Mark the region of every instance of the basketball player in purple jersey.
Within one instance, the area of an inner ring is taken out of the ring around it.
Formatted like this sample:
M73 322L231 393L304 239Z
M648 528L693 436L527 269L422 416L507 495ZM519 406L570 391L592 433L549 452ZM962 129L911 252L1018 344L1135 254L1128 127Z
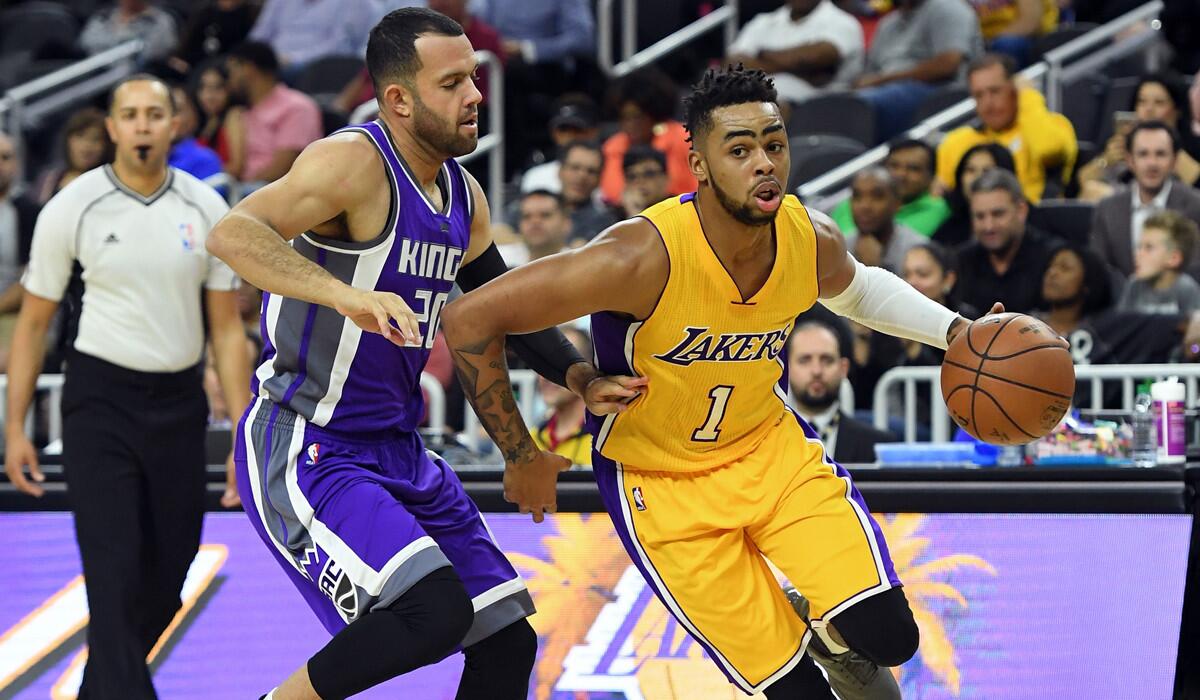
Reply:
M236 448L239 489L254 527L331 634L331 641L266 697L275 700L343 698L464 649L465 666L458 699L524 700L536 651L536 636L526 620L534 606L522 580L492 539L478 511L447 463L425 450L416 430L424 412L419 380L437 329L440 311L456 281L468 291L506 271L489 233L489 208L479 184L452 159L477 147L479 93L473 81L478 60L458 23L427 9L401 9L386 16L371 32L366 58L381 109L378 121L350 127L307 147L286 176L245 199L211 232L208 248L251 283L264 290L262 324L265 349L253 383L254 400L239 425ZM638 380L601 378L558 332L517 337L518 353L540 373L584 396L593 412L617 411L621 400L634 395ZM507 472L557 473L569 466L564 458L540 452L506 455Z

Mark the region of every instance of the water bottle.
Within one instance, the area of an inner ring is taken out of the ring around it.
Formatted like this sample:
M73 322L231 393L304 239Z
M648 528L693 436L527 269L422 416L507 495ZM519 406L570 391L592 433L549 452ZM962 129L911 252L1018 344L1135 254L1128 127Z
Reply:
M1157 447L1153 411L1152 407L1153 401L1147 384L1139 386L1133 410L1132 421L1133 431L1131 457L1134 467L1152 467L1156 465L1157 459Z

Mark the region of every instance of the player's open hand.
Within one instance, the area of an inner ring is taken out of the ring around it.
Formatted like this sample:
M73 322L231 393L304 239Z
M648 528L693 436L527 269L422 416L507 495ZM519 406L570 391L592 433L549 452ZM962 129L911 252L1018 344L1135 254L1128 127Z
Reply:
M950 328L947 333L947 344L952 343L956 337L968 327L973 321L960 317L952 323ZM1005 313L1005 306L1000 302L995 302L987 313L976 320L980 320L988 316Z
M402 347L421 344L421 337L418 319L402 298L393 293L358 289L347 286L335 307L337 311L353 321L357 325L364 330L382 335L393 343Z
M595 415L604 415L620 413L626 410L632 400L639 396L648 384L648 379L643 377L608 375L594 377L586 386L583 397L589 411Z
M540 450L532 460L507 464L503 479L505 500L518 506L519 512L523 514L531 514L535 523L543 522L545 513L555 513L557 509L556 498L557 474L570 468L571 462L560 455Z
M39 468L36 450L27 436L22 433L15 433L7 435L7 442L5 452L5 471L8 479L18 490L36 497L40 497L45 493L41 484L45 478ZM24 474L27 466L29 471L29 478Z

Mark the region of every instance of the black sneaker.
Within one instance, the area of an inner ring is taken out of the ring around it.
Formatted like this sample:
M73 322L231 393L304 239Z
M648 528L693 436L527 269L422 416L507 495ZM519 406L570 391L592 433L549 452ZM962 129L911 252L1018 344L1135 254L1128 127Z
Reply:
M843 700L901 700L901 695L898 684L891 672L852 650L839 654L833 653L815 631L810 636L807 652L821 667L837 697ZM793 586L783 589L794 610L811 627L809 616L809 603Z

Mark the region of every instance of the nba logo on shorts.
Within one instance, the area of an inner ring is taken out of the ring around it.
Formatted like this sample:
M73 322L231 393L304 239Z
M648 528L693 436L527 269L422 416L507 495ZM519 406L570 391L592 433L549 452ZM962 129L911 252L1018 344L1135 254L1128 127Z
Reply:
M307 464L311 466L317 463L319 455L320 447L318 443L311 443L307 449Z
M645 511L646 507L642 491L640 487L633 487L632 493L635 506L638 511Z

